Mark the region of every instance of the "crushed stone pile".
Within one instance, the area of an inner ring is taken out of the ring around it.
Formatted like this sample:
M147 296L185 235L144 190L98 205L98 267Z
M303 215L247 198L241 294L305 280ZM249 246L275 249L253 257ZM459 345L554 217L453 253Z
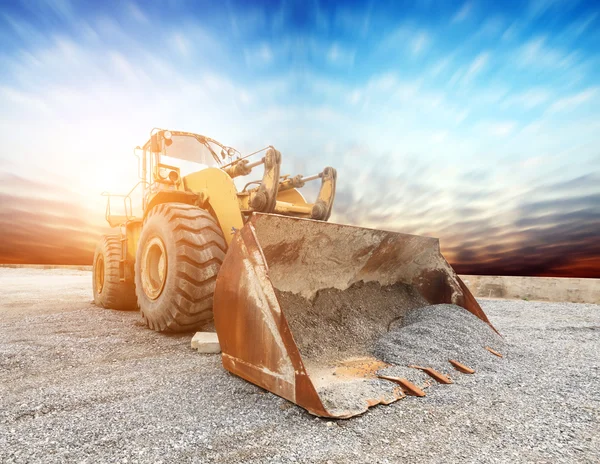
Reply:
M376 377L380 375L405 378L421 387L433 385L430 377L421 370L408 367L414 365L433 368L452 377L458 374L448 360L455 360L477 371L497 368L499 358L485 349L486 345L501 353L504 347L503 339L487 324L462 307L450 304L430 305L413 286L402 284L383 286L376 282L358 282L344 290L330 288L319 291L311 301L295 293L275 291L308 373L326 409L334 414L363 410L365 402L377 398L386 403L394 401L394 391L398 384ZM346 377L337 369L357 360L381 362L391 365L369 373Z
M415 365L434 368L446 374L454 370L447 360L454 359L476 370L494 370L499 359L484 348L487 346L501 353L505 346L504 340L487 324L460 306L447 304L419 307L408 312L400 323L393 325L389 331L377 340L372 349L373 355L387 363L399 366Z
M387 333L391 325L401 320L409 310L428 304L413 286L399 283L383 287L377 282L365 283L361 281L344 290L331 288L320 290L311 301L295 293L275 291L296 343L305 361L324 363L338 360L342 357L363 356L368 355L368 350L378 338Z

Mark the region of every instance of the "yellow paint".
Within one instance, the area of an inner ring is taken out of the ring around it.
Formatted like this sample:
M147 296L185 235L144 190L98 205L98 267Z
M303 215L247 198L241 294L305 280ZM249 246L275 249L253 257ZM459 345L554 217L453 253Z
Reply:
M292 203L296 205L304 205L308 204L305 199L301 192L295 188L281 191L280 190L277 196L277 200L289 203Z
M201 171L185 176L185 183L188 189L194 192L199 192L203 190L208 193L208 201L222 230L223 234L228 245L233 238L235 231L243 227L243 219L237 196L237 190L232 180L227 173L218 168L208 168Z
M237 195L238 200L240 207L241 210L245 212L250 212L251 209L250 204L250 193L246 191L247 192L239 192Z
M284 191L280 191L277 196L277 201L274 212L277 214L287 214L300 217L310 218L313 205L307 202L299 190L292 188Z
M329 205L333 198L335 185L333 183L332 179L324 179L318 196L318 199L323 201Z
M110 214L110 215L106 217L108 223L109 223L110 227L114 228L118 227L128 221L128 216L124 215L118 215Z
M133 263L135 260L137 249L142 227L142 220L137 220L135 221L131 221L127 224L126 228L127 248L127 252L126 259Z
M296 216L310 217L312 209L312 205L297 205L292 203L277 201L274 211L277 214L288 214Z

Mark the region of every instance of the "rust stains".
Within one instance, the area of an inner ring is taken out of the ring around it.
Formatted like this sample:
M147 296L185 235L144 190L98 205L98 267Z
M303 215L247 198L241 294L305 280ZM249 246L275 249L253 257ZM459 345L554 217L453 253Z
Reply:
M262 250L270 265L282 263L288 264L296 262L299 258L300 252L304 247L305 238L291 242L282 241L276 245L267 246Z

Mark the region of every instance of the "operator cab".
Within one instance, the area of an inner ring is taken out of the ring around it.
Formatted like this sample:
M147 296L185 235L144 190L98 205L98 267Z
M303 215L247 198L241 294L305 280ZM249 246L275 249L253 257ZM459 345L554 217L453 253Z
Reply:
M182 177L195 172L211 167L221 168L225 160L230 161L240 155L238 151L206 136L187 132L156 129L151 134L151 139L143 146L144 156L145 177L150 187L150 191L155 191L159 189L176 189L180 188Z

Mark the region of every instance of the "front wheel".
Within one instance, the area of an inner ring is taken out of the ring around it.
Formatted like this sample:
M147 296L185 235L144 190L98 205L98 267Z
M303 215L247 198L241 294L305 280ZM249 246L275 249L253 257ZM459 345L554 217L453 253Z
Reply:
M143 225L136 257L135 272L136 292L142 316L148 326L155 331L183 332L196 330L212 319L213 296L216 278L226 253L226 244L219 226L208 212L197 207L179 203L169 203L156 206L149 212Z

